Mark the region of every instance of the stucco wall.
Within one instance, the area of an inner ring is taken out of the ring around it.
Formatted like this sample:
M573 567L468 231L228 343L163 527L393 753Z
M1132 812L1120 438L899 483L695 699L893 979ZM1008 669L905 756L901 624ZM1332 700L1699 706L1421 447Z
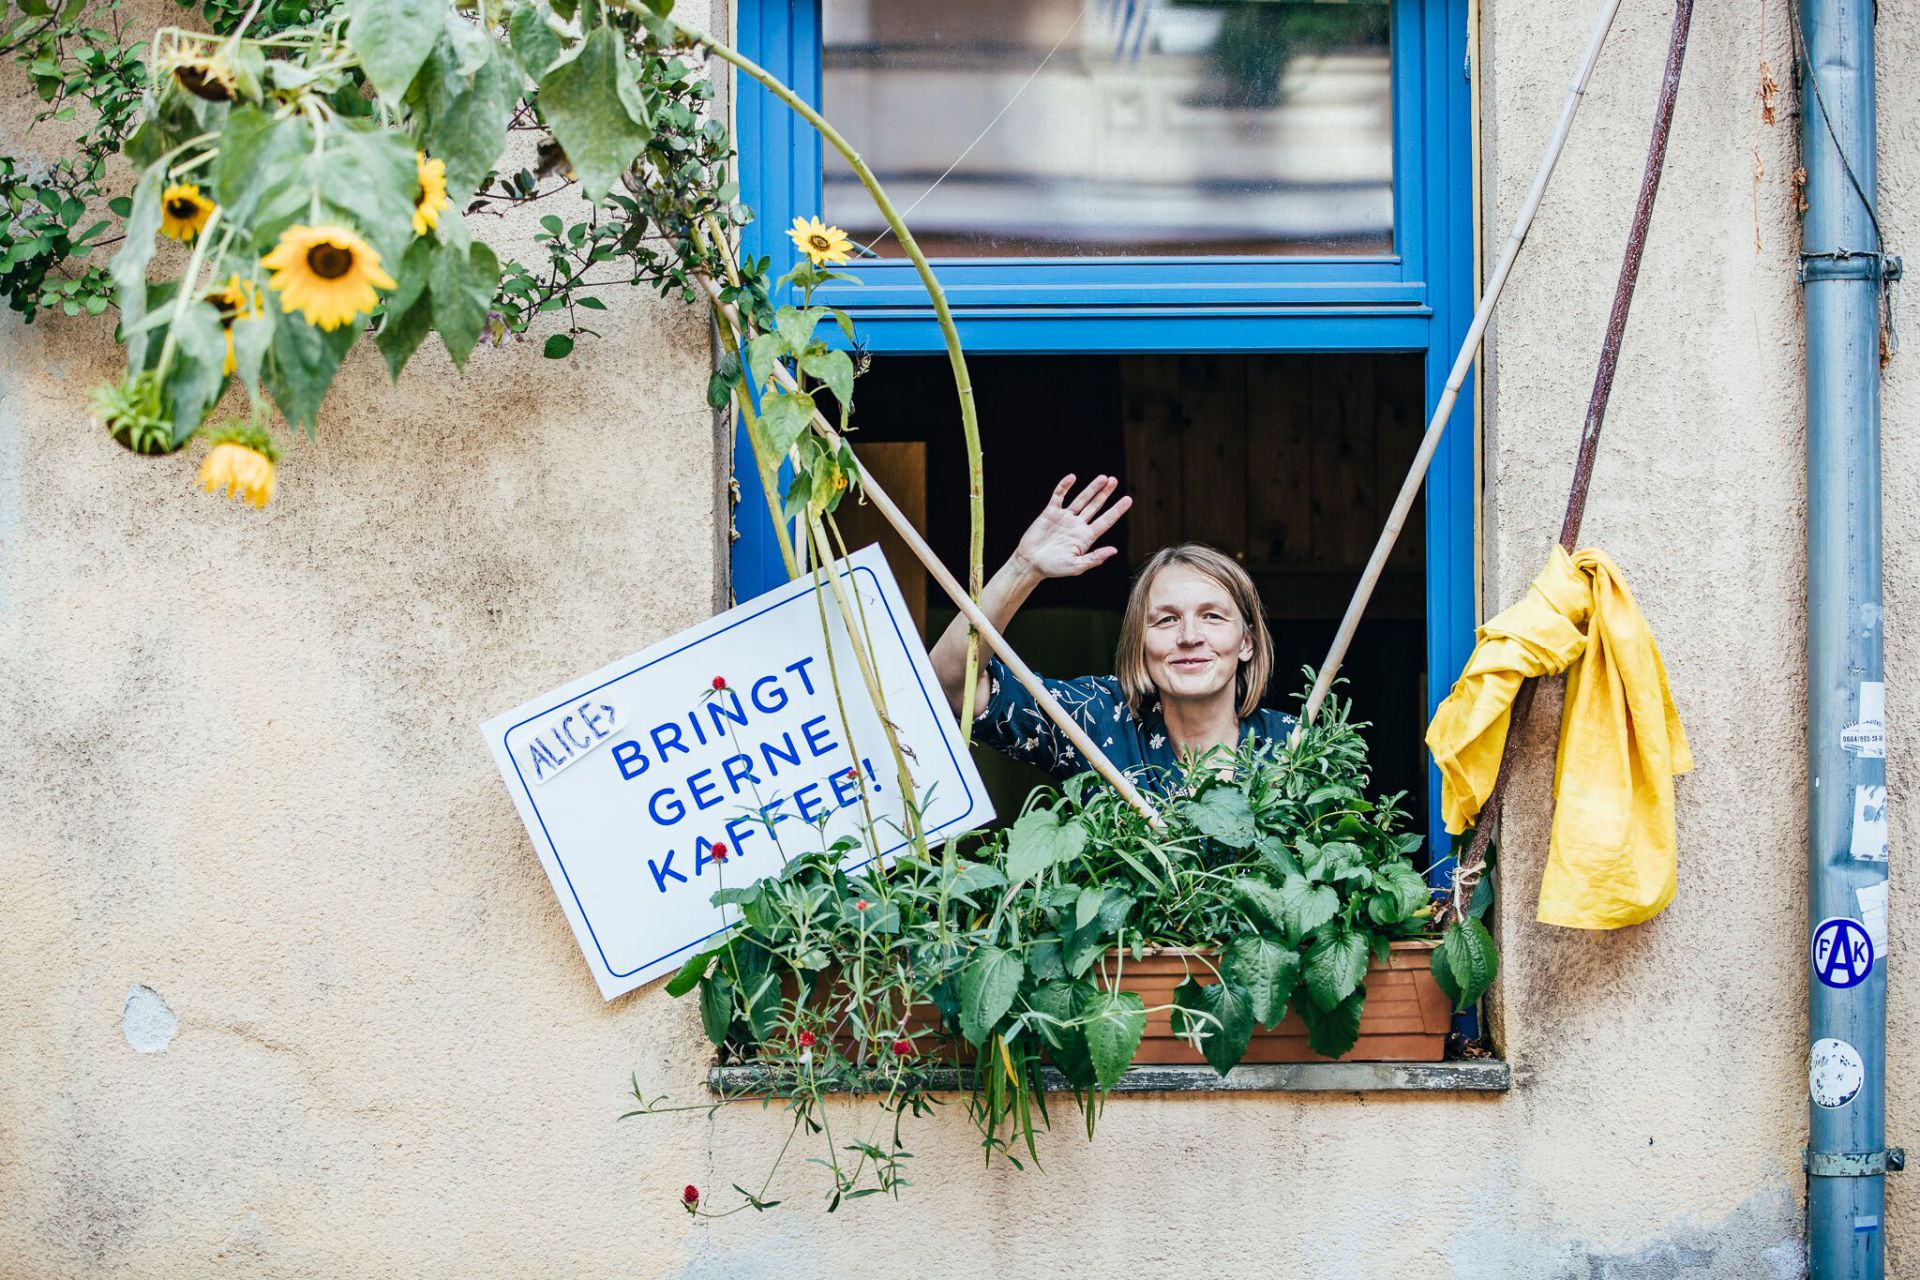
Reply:
M1700 6L1663 190L1585 530L1623 566L1662 642L1699 767L1681 783L1682 892L1656 922L1610 935L1575 934L1530 922L1545 834L1552 715L1538 716L1508 819L1498 1020L1516 1087L1502 1098L1286 1097L1114 1100L1089 1147L1068 1111L1042 1151L1047 1173L986 1169L960 1106L916 1128L913 1190L821 1215L799 1170L782 1209L695 1225L674 1202L684 1182L719 1191L766 1168L785 1118L751 1108L617 1122L631 1071L649 1093L697 1102L708 1052L691 1009L654 989L603 1005L473 727L488 713L702 618L722 600L721 450L703 400L705 333L679 305L623 296L608 333L556 367L529 345L478 354L463 377L429 353L392 390L371 351L357 355L329 403L319 441L294 445L277 501L264 515L197 496L184 463L132 459L86 423L85 390L116 367L98 323L0 320L0 721L12 730L0 780L0 1276L968 1276L995 1273L1630 1278L1797 1276L1801 1148L1805 1133L1801 318L1792 273L1793 117L1759 121L1759 61L1789 79L1783 6ZM1623 13L1496 328L1487 398L1484 546L1488 604L1507 603L1536 569L1557 521L1665 51L1668 12L1637 3ZM1589 7L1506 3L1487 9L1479 59L1487 237L1503 238L1583 44ZM1889 723L1914 721L1916 400L1910 355L1888 370L1885 413ZM1902 76L1920 53L1920 19L1886 5L1880 28L1882 217L1896 249L1914 222L1920 111ZM1893 1178L1892 1275L1918 1265L1913 1195ZM1894 985L1889 1057L1913 1061L1914 997ZM1896 1075L1889 1090L1889 1139L1908 1137L1916 1091ZM1888 765L1898 797L1914 776L1911 735L1893 733ZM163 1051L137 1052L166 1020L135 986L157 993L178 1023ZM15 150L23 117L11 89L0 122ZM1895 801L1894 880L1912 827ZM1895 949L1913 916L1894 890Z

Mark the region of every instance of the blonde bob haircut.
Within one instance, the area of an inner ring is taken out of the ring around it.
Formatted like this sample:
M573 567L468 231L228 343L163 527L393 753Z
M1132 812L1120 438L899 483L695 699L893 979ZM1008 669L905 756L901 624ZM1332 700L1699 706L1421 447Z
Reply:
M1199 543L1184 543L1160 549L1141 568L1134 578L1121 624L1114 669L1135 719L1143 719L1150 702L1159 692L1148 677L1144 648L1149 590L1159 571L1176 564L1192 569L1215 581L1225 592L1252 639L1252 654L1236 671L1236 716L1244 721L1257 710L1271 675L1274 659L1273 646L1256 588L1248 574L1234 559L1213 548Z

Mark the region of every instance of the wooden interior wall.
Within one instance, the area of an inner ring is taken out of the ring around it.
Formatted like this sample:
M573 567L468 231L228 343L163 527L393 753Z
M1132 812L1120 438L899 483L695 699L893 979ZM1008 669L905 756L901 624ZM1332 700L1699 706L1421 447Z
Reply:
M1158 548L1179 541L1202 541L1237 557L1255 579L1275 621L1335 619L1343 611L1415 452L1423 425L1421 371L1418 357L1217 355L1123 358L1119 361L1128 486L1136 502L1127 524L1129 560L1137 564ZM1424 606L1422 521L1416 505L1368 614L1381 619L1421 617Z

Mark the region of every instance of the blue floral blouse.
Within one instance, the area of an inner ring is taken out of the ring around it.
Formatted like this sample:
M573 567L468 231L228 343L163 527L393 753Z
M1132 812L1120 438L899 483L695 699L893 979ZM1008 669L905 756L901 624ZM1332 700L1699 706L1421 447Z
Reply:
M1066 680L1042 678L1042 682L1066 711L1121 770L1162 792L1183 774L1155 698L1149 705L1144 719L1133 716L1117 676L1095 675ZM991 694L987 707L974 723L974 740L1062 780L1087 770L1090 766L999 659L991 658L986 673ZM1240 722L1241 740L1256 739L1258 744L1283 741L1295 727L1295 716L1262 707Z

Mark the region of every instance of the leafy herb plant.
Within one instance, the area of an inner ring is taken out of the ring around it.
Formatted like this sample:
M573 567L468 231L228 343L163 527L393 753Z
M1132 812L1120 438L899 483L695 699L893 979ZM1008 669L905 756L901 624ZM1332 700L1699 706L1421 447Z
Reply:
M1422 935L1432 892L1413 862L1423 837L1406 831L1397 796L1368 800L1366 744L1341 703L1332 700L1297 743L1216 751L1179 777L1158 780L1172 798L1157 829L1089 773L1035 794L1011 827L971 843L875 865L855 839L793 853L776 874L716 893L714 902L739 914L728 937L684 966L667 990L698 999L705 1030L727 1060L753 1062L752 1092L785 1102L795 1131L824 1136L830 1209L849 1197L894 1192L907 1184L903 1121L931 1110L941 1068L971 1064L969 1107L988 1153L1038 1160L1037 1131L1047 1125L1045 1067L1057 1069L1076 1096L1091 1138L1102 1103L1137 1053L1150 1010L1126 982L1127 961L1170 948L1192 953L1193 969L1168 1008L1174 1027L1223 1075L1242 1059L1255 1028L1300 1013L1315 1053L1338 1058L1355 1045L1366 997L1364 975L1395 941ZM1458 1007L1476 1001L1491 982L1496 960L1484 927L1474 918L1435 948L1433 968ZM853 1142L831 1133L827 1098L847 1091L871 1095L879 1104ZM642 1113L669 1110L639 1095ZM765 1208L766 1184L745 1205Z

